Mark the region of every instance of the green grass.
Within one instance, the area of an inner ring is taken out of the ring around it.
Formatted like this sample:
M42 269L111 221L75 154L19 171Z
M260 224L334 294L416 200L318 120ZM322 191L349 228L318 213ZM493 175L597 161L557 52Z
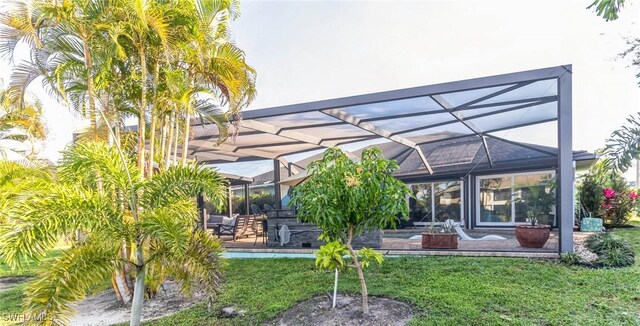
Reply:
M490 325L640 325L640 265L619 269L587 269L580 267L569 267L552 261L500 258L432 257L419 258L388 258L383 266L365 271L370 295L395 298L411 303L418 311L411 325L454 325L459 324ZM229 261L225 284L212 312L230 304L246 311L246 316L233 319L218 319L201 305L153 322L148 325L252 325L265 323L298 302L322 294L332 286L332 273L314 270L312 259L258 259L248 260L236 259ZM356 273L351 272L341 277L339 291L355 294L360 293ZM640 253L640 228L615 230L616 234L630 242L636 253Z
M388 258L382 266L365 270L370 294L398 299L411 303L417 310L412 325L595 325L636 325L640 323L640 265L637 261L633 267L618 269L589 269L573 266L569 267L556 262L524 259L452 257ZM225 274L225 283L211 313L202 304L145 325L259 325L269 321L296 303L324 293L332 288L333 276L330 272L315 270L312 259L231 259ZM18 312L21 298L21 287L0 294L0 312ZM640 223L635 221L636 228L618 229L614 233L630 242L636 254L640 253ZM341 275L339 290L357 295L360 287L354 271ZM217 319L215 313L219 308L232 305L246 312L244 316L232 319ZM0 273L8 273L1 264Z
M40 265L32 260L28 260L21 269L17 269L13 270L7 265L0 260L0 277L15 276L31 276L35 274L35 270ZM62 249L55 249L48 252L46 256L41 260L42 262L51 260L62 255Z

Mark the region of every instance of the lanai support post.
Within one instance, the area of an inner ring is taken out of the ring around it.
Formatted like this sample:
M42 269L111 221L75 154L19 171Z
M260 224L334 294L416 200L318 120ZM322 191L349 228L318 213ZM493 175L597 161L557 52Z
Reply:
M206 229L206 224L207 214L205 207L204 195L200 194L197 196L197 205L198 211L200 218L200 223L198 223L201 228Z
M228 190L228 217L232 217L233 213L233 191L230 184L229 183Z
M247 215L252 214L251 210L250 212L249 197L249 184L245 184L243 185L244 195L244 200L245 210Z
M572 144L572 69L570 65L563 67L567 70L558 78L558 121L557 125L558 131L558 205L557 209L559 228L559 253L574 252L573 243L573 236L574 214L573 207L574 195L573 191L574 183L574 174Z
M282 207L282 200L280 182L281 178L280 177L280 162L277 158L273 160L274 172L274 196L276 209L281 209Z

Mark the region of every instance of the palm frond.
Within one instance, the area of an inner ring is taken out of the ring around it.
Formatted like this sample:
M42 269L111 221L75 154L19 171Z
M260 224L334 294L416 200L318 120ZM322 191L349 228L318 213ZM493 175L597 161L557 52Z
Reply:
M25 192L20 195L26 200L18 200L16 204L7 214L5 224L0 225L0 255L5 262L13 268L21 267L23 262L29 259L37 261L45 255L47 251L57 244L61 237L72 233L78 230L84 230L94 228L107 228L111 224L121 224L123 214L114 208L109 198L97 195L95 192L83 190L52 184L49 188L47 193L33 193Z
M42 321L38 321L38 325L65 325L70 324L70 319L74 311L72 303L84 298L92 285L98 284L111 277L114 269L118 266L119 262L114 260L118 249L116 244L105 242L89 242L76 246L64 253L62 257L43 264L37 274L37 278L29 283L24 291L25 296L23 303L24 313L30 316L43 316Z
M179 255L185 254L188 249L188 239L195 226L195 222L197 219L197 213L195 205L192 200L185 199L157 208L145 210L142 215L142 220L140 224L146 235L155 241L162 243L172 254Z
M606 146L602 153L605 155L605 164L617 171L624 172L633 165L634 160L640 159L640 112L637 112L636 115L632 115L627 118L627 124L622 126L620 129L614 131L607 141Z
M227 265L226 259L222 256L224 249L220 241L210 234L202 230L198 229L190 237L186 254L177 255L167 250L163 251L163 254L158 256L158 260L164 268L165 273L174 277L181 284L181 292L185 295L190 295L195 288L201 288L209 295L211 300L215 294L219 292L219 287L222 281L222 272Z
M144 193L141 199L145 207L151 208L160 207L184 198L194 198L200 195L205 195L216 206L221 207L226 197L227 181L215 170L211 168L206 168L193 163L171 167L162 173L156 175L147 181L144 187Z

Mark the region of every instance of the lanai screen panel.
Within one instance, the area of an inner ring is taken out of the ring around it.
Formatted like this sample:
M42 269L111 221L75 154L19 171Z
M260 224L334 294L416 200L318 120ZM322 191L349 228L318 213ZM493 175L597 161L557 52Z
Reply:
M556 67L412 88L322 101L298 104L243 112L243 119L235 122L241 125L234 137L230 137L221 145L215 147L216 127L210 124L204 128L195 128L196 133L194 141L189 149L189 155L207 163L269 159L280 159L287 155L309 152L329 147L377 140L386 140L390 142L385 148L394 150L390 156L417 158L423 169L433 173L449 166L483 163L492 164L492 154L498 162L507 159L494 152L494 147L504 142L518 146L518 142L501 139L502 131L552 122L558 120L558 78L569 71L570 67ZM447 141L468 141L463 147L458 146L442 161L429 162L430 151L436 150L441 158L447 150ZM544 148L524 144L529 157L555 155Z

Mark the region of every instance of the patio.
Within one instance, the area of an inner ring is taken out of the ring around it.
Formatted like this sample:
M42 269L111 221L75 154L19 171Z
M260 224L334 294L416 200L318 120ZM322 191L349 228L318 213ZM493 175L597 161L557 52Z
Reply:
M525 215L514 199L545 178L554 177L558 180L557 205L549 220L556 232L541 251L555 253L573 251L573 189L574 167L588 166L595 156L584 152L573 152L571 137L571 66L568 65L385 92L271 108L245 111L236 134L223 144L216 144L219 133L215 125L194 126L195 136L188 150L189 157L200 162L217 164L271 160L273 164L272 178L276 208L283 208L282 200L290 186L283 180L303 174L311 157L318 155L327 147L338 146L355 156L366 146L379 146L387 158L397 160L401 168L393 175L415 188L419 203L413 203L410 223L442 223L441 216L450 216L467 229L512 229L517 225L525 223ZM461 245L460 250L480 250L484 252L523 251L510 240L499 243ZM392 250L418 250L412 241L385 238L381 248ZM554 135L549 143L536 140L541 135ZM245 199L250 185L244 184ZM227 246L241 246L241 242Z
M490 234L500 235L506 238L505 240L458 240L458 249L443 249L437 250L421 248L421 239L410 239L411 236L418 235L427 229L417 229L385 230L383 240L382 247L376 250L389 255L428 255L479 256L514 257L549 258L558 258L558 252L557 248L559 240L557 231L552 231L549 239L543 248L526 248L520 247L515 237L513 230L501 229L484 229L480 232L474 232L473 236L478 237ZM230 236L222 236L221 239L226 249L231 252L270 253L314 253L318 248L298 248L270 246L259 237L242 237L233 241ZM589 235L581 233L576 235L576 239Z

